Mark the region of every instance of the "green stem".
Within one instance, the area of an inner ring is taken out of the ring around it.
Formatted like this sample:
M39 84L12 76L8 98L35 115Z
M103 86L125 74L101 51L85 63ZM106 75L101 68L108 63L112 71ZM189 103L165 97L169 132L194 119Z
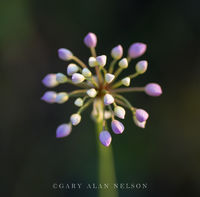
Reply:
M75 86L83 88L90 88L92 87L87 84L88 83L83 82L78 84L73 83L71 79L68 79L66 83L69 83Z
M93 99L91 99L85 103L78 111L77 113L80 114L92 103Z
M125 93L128 92L126 93L131 92L144 92L145 91L145 87L135 87L131 88L122 88L114 89L110 92L115 93Z
M137 72L133 74L128 76L129 77L132 79L138 76L139 75L141 74Z
M118 61L115 59L114 58L109 67L109 71L108 72L112 74L112 73L114 69L115 63Z
M70 98L71 97L75 97L79 95L85 94L87 90L85 89L77 89L79 90L75 90L69 93Z
M90 48L92 56L95 57L96 57L96 52L95 48Z
M119 86L123 85L121 80L119 81L112 86L113 90L115 88L121 87ZM132 79L138 76L139 75L141 74L139 73L135 72L137 73L135 73L131 75L127 76L128 77L131 79ZM115 79L116 79L118 75L119 75L122 70L120 70L120 68L116 71L115 75Z
M97 137L98 137L97 141L98 145L99 157L99 165L98 169L99 177L99 184L109 184L109 185L108 189L99 189L99 197L118 197L118 194L117 189L114 189L114 183L116 183L115 171L114 167L113 154L111 144L109 147L105 147L100 143L99 138L99 134L103 129L103 118L98 118L96 122ZM103 111L103 104L101 100L98 104L102 106L98 106L100 110L100 107Z
M127 99L121 95L117 94L114 94L114 97L116 97L123 101L128 107L131 111L135 111L135 109Z
M81 67L86 68L87 68L87 65L77 57L75 56L74 56L71 58L81 66Z
M127 56L127 58L128 64L131 60L131 57L129 56Z

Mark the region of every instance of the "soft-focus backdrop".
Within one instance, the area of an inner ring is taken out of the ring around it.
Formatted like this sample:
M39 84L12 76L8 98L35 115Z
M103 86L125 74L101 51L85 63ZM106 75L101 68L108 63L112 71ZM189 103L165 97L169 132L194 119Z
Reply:
M97 50L98 54L109 54L111 49L119 43L123 45L125 53L131 43L139 41L147 43L148 47L147 53L137 60L146 58L149 62L148 72L134 80L133 86L142 86L149 82L157 82L162 86L164 94L160 97L153 98L141 93L134 93L128 96L134 106L145 108L150 114L146 129L137 128L134 124L130 112L124 122L126 129L123 135L113 137L113 148L115 160L117 179L118 183L148 183L148 190L120 190L120 196L153 197L157 196L168 197L193 197L200 196L200 118L199 114L200 106L200 1L196 0L169 1L149 0L83 0L72 1L66 0L54 1L28 0L0 1L0 52L1 122L0 126L1 168L1 179L0 188L1 196L12 197L32 197L97 196L97 190L84 190L78 191L56 190L51 187L53 183L94 183L98 182L97 169L98 160L97 155L96 136L92 120L88 120L89 110L83 118L81 124L77 126L69 137L59 140L55 136L56 126L69 120L69 115L76 110L72 100L62 105L49 105L41 101L40 98L46 89L41 83L42 78L48 73L57 72L66 72L66 63L57 58L57 49L63 47L68 48L86 62L90 51L83 45L83 37L89 32L95 32L98 37L98 43ZM72 86L64 85L59 90L71 90ZM126 72L134 72L134 61Z

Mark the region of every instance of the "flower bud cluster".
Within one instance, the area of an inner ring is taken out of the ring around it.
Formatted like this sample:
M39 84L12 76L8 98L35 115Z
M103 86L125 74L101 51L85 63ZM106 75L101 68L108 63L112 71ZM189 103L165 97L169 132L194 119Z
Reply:
M125 118L126 114L125 108L129 109L132 113L135 125L141 128L145 128L149 115L145 110L139 108L133 107L131 103L123 96L121 94L125 92L132 92L141 91L150 96L156 97L162 95L162 88L156 83L150 83L142 87L130 87L133 79L139 75L143 74L147 71L148 63L146 60L141 60L135 64L135 73L126 76L120 77L121 72L122 72L129 67L131 72L130 64L132 60L142 56L146 51L147 47L146 44L140 42L134 43L128 48L128 57L124 56L124 48L119 44L112 49L110 54L112 59L108 66L107 55L96 55L97 36L93 33L90 32L84 37L83 42L91 50L91 54L86 64L72 53L69 49L61 48L58 51L58 57L64 61L74 61L66 66L66 73L54 73L48 74L43 78L42 83L48 88L53 88L59 85L66 83L79 87L79 89L69 92L46 91L41 99L46 102L51 104L55 103L60 104L65 103L70 98L74 98L74 105L79 109L69 117L69 123L64 123L59 126L56 131L56 138L62 138L68 136L72 130L72 126L77 126L81 121L83 111L93 104L92 117L97 121L101 120L103 123L103 128L99 135L99 139L102 145L107 147L111 144L112 138L111 134L108 129L111 129L114 134L123 134L125 128L122 122ZM110 128L107 125L110 120ZM119 88L122 86L126 86L123 88Z

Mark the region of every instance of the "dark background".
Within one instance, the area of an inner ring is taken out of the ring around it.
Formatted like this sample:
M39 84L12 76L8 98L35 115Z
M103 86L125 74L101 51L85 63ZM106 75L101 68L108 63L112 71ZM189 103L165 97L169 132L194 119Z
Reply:
M96 1L92 0L76 1L7 0L0 2L0 63L1 113L0 136L1 158L1 177L0 190L5 197L46 196L50 197L77 196L96 196L97 191L80 191L52 190L53 182L63 183L80 182L85 183L98 181L97 168L98 163L95 130L92 120L88 119L89 111L84 114L81 124L77 126L69 137L59 140L55 138L55 130L58 125L69 120L70 114L76 111L72 100L62 105L48 105L39 99L47 89L41 83L42 78L48 73L57 72L66 72L66 63L57 58L57 49L63 47L68 48L86 62L90 52L83 44L83 37L89 32L95 32L98 37L98 43L97 50L98 54L109 54L111 49L119 43L127 50L130 44L139 41L147 43L148 47L147 53L141 59L146 58L149 62L149 67L147 73L135 80L133 85L144 85L149 82L156 82L162 85L163 95L157 98L149 97L142 93L134 93L128 96L133 105L146 109L151 114L145 130L136 127L132 122L131 114L129 113L124 122L126 130L122 136L113 136L113 147L116 167L117 181L122 183L143 182L150 184L148 190L138 191L120 190L120 196L136 196L149 197L153 196L172 197L186 196L193 197L200 196L200 128L199 124L200 96L200 1L196 0L169 1L149 0L102 0ZM134 62L133 62L126 72L134 72ZM71 85L61 86L61 90L71 90Z

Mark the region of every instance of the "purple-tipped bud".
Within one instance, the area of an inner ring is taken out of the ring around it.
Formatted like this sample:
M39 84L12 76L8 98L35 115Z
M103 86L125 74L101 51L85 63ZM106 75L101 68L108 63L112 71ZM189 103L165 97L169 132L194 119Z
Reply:
M56 79L56 74L48 74L43 78L42 82L45 86L50 88L53 87L57 86L59 84Z
M112 55L113 59L120 59L122 57L123 53L123 49L121 45L117 45L119 46L114 47L111 52L111 57Z
M119 121L117 120L113 120L111 124L112 129L115 134L119 134L123 133L124 129L124 125Z
M56 137L58 138L62 138L68 136L71 132L72 129L71 124L62 124L57 128L56 133Z
M131 77L125 77L125 78L121 80L122 84L125 86L130 86L131 79L129 78Z
M104 99L104 103L105 105L109 105L113 103L114 101L114 99L112 95L110 94L105 94Z
M55 103L57 95L56 92L52 91L49 91L45 92L41 99L48 103Z
M61 104L65 102L69 99L69 95L65 92L59 92L61 93L57 93L56 99L55 102Z
M133 120L136 125L137 126L144 129L146 125L146 121L142 122L139 122L135 116L133 116Z
M154 97L159 96L162 94L162 90L159 84L155 83L150 83L146 85L145 88L145 93L151 96L156 96Z
M84 39L84 42L87 47L92 48L96 47L97 42L97 38L95 34L90 32L90 33L87 34Z
M124 58L120 60L119 63L119 68L120 66L123 70L124 69L128 67L128 62L126 58Z
M139 122L143 122L147 120L149 116L147 112L145 110L141 109L137 109L135 115L137 119Z
M85 79L85 78L82 74L76 73L75 72L72 76L72 82L76 84L82 83Z
M67 74L70 76L77 72L79 69L79 67L75 64L72 63L68 65L67 70Z
M81 120L81 118L80 114L72 114L70 118L70 120L73 126L74 125L75 126L79 124Z
M99 66L103 66L102 67L106 65L107 57L105 55L101 55L101 56L96 57L96 60Z
M112 140L112 138L109 132L107 131L102 131L99 135L100 142L103 143L101 144L107 147L109 146Z
M56 76L56 80L57 82L63 84L61 83L66 83L68 79L67 80L67 76L61 73L57 73Z
M105 75L105 81L108 83L110 83L114 80L115 76L113 74L107 73Z
M82 72L83 76L87 78L87 77L91 77L92 73L91 72L88 68L83 68Z
M73 55L71 51L67 49L63 48L59 48L61 49L58 49L58 55L61 60L67 61L72 59Z
M142 43L138 43L140 42L136 43L133 43L130 47L128 51L128 53L131 58L135 58L139 57L145 53L147 47L146 44Z
M114 108L114 112L115 116L116 116L121 119L124 119L125 117L126 112L123 107L119 106L117 106Z
M146 72L148 64L149 63L145 60L141 60L143 61L139 61L136 65L136 71L141 74L144 74L142 73Z

